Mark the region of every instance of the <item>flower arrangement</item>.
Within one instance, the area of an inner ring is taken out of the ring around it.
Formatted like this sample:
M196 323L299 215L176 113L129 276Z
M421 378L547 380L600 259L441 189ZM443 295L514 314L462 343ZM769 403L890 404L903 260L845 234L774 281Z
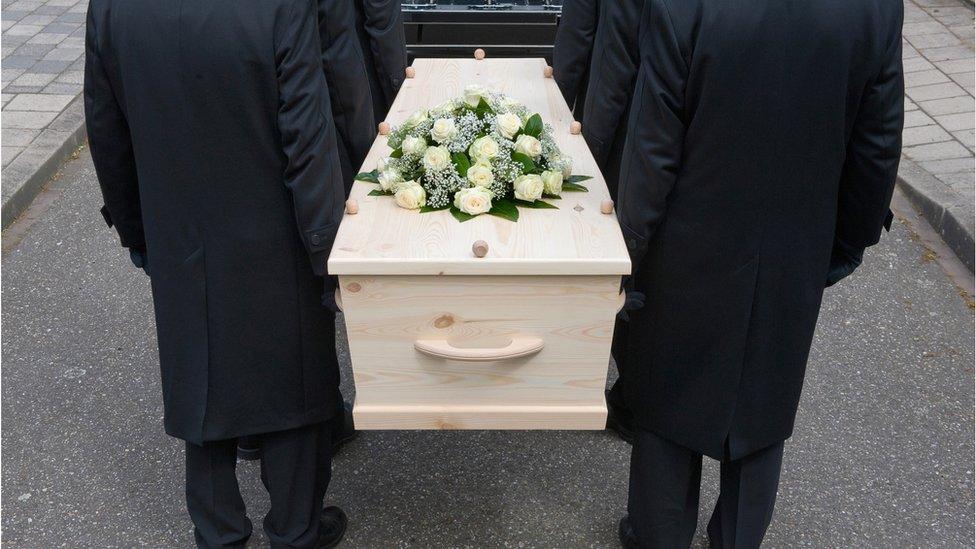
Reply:
M592 177L572 174L572 159L561 153L552 136L552 128L544 123L540 115L531 113L517 100L487 90L480 86L467 86L462 97L450 100L431 109L417 111L389 133L388 144L393 150L373 171L358 174L355 179L379 184L379 188L370 192L370 196L391 195L398 206L424 213L448 209L462 223L483 213L517 222L519 208L558 208L544 199L559 199L562 193L588 191L580 182Z

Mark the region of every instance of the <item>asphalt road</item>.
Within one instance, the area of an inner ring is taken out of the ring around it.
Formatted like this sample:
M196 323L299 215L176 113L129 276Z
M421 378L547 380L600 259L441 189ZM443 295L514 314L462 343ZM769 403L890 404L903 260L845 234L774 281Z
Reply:
M4 233L2 353L2 528L4 545L13 548L94 547L189 547L193 540L183 498L183 445L162 433L159 379L148 279L130 265L115 236L100 220L96 178L85 150L46 197L50 205L31 226ZM767 537L767 547L972 547L974 543L974 314L928 250L918 243L903 220L870 251L862 269L827 294L812 352L795 434L788 444L776 513ZM617 547L616 524L625 507L629 446L607 432L365 432L336 458L329 500L346 508L352 521L344 547ZM252 518L260 519L268 508L256 464L244 463L238 470ZM701 530L717 492L717 466L709 461L705 470L698 546L706 546ZM258 532L251 544L259 548L267 543ZM351 378L345 356L345 380Z

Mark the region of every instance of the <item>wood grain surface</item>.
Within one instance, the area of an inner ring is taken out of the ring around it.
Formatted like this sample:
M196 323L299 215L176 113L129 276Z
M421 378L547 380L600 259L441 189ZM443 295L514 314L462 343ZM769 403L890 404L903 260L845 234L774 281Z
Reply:
M339 278L357 396L353 415L358 429L603 429L606 415L604 396L614 318L621 304L618 276L343 276ZM496 360L454 360L423 353L415 348L417 342L441 341L455 349L470 349L475 356L506 348L530 340L544 343L534 354Z

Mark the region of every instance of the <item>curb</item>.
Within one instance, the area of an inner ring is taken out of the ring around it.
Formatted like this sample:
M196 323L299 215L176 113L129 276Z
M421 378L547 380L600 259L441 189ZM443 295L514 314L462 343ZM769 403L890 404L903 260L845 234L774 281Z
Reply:
M976 251L974 251L974 205L966 202L949 191L945 184L940 181L912 161L902 157L897 180L898 186L949 247L969 270L973 272L976 261Z
M79 94L48 126L41 134L2 171L2 208L0 214L2 221L2 229L6 229L18 216L23 213L44 187L58 171L62 165L85 139L84 108L83 96Z

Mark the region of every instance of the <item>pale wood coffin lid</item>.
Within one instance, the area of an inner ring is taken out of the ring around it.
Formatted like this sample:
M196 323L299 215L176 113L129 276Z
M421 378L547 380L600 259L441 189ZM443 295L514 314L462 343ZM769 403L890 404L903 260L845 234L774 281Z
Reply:
M573 118L553 79L544 77L544 59L417 59L413 65L417 76L405 80L386 120L397 126L417 109L430 107L462 94L463 87L476 83L520 100L552 126L562 152L574 158L574 173L594 176L583 183L590 192L566 192L561 199L550 201L560 209L537 210L521 208L518 223L487 215L459 224L448 211L421 214L397 207L391 197L366 195L378 187L374 184L356 181L350 197L358 202L358 214L344 216L329 261L329 273L336 275L617 275L630 273L629 257L615 215L601 214L601 202L611 197L582 136L569 134ZM361 170L374 170L378 160L390 153L385 136L378 136ZM486 258L476 258L472 251L472 243L482 239L490 245Z

